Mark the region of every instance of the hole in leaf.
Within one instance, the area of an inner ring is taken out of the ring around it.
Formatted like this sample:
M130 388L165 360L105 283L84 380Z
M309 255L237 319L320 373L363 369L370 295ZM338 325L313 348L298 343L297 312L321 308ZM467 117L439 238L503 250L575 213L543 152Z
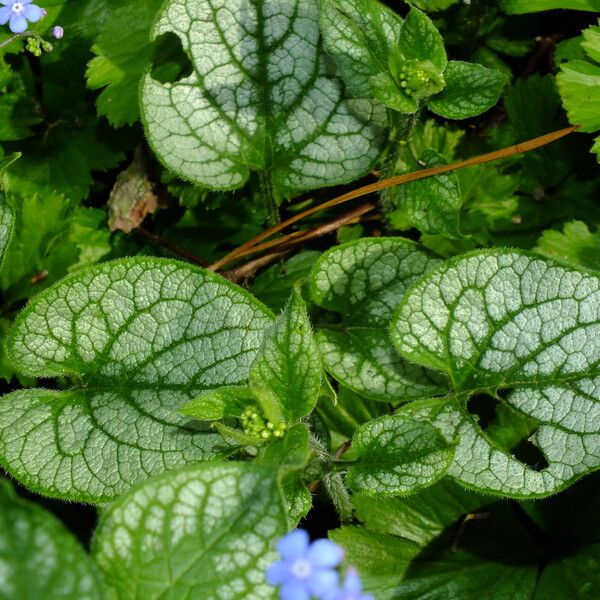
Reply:
M468 400L467 409L470 414L477 417L479 425L485 431L496 418L498 407L500 403L498 399L488 394L478 394L473 396Z
M515 458L529 467L537 471L541 471L548 467L549 465L544 455L536 445L528 439L523 439L510 450Z
M181 40L177 35L171 32L167 32L156 39L152 60L151 78L161 83L175 83L189 76L193 70L193 64L183 48Z

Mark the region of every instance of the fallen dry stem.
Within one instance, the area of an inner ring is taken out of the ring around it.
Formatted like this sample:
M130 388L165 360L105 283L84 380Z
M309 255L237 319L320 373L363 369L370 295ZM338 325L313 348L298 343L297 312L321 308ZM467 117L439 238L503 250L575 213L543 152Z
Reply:
M313 214L358 198L398 185L467 167L503 159L533 150L551 143L575 131L579 126L572 126L502 149L478 156L452 164L422 170L382 180L357 189L306 210L277 225L267 229L247 242L243 244L207 268L216 271L246 255L250 254L249 250L283 229ZM293 240L299 238L303 232L295 232ZM263 248L270 247L263 244Z

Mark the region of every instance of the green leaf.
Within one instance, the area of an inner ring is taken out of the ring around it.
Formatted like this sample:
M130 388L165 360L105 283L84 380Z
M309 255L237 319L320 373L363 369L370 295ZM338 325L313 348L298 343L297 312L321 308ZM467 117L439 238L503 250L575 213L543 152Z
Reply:
M401 35L403 19L393 11L377 0L321 0L320 17L320 25L323 36L325 49L335 60L342 77L352 93L358 97L370 97L373 90L371 79L380 75L387 75L389 58L392 51L397 45Z
M278 407L271 415L262 401L261 404L268 418L274 422L279 421L279 413L288 424L296 422L311 412L318 401L322 380L322 369L318 350L304 301L298 288L295 288L281 315L265 337L263 345L250 371L250 387L261 402L263 391L276 399Z
M428 423L404 418L400 416L384 416L359 427L353 437L352 446L358 456L358 464L350 469L347 478L349 486L358 491L364 491L372 495L401 495L411 493L434 483L441 478L452 462L454 449L436 428Z
M254 403L254 399L248 388L244 386L225 386L207 392L202 394L191 402L184 405L179 411L182 414L199 420L212 421L218 420L228 417L239 417L246 406Z
M402 413L414 417L419 414L440 427L449 439L460 438L449 474L467 486L486 492L524 498L545 496L566 487L575 480L600 467L600 436L595 416L598 406L600 379L600 347L597 343L600 278L594 273L566 267L536 255L496 249L455 258L423 277L405 296L392 321L391 337L402 356L421 365L445 372L451 380L456 397L411 405ZM542 454L547 466L528 466L490 440L467 409L467 398L484 393L496 397L501 389L507 405L539 422L540 426L530 439Z
M588 132L597 132L600 128L600 112L597 108L600 102L600 26L592 26L583 32L584 41L581 45L589 56L589 61L579 60L571 60L561 65L561 71L557 77L557 82L570 123L581 126L581 131ZM594 150L599 156L600 162L600 147L599 138L596 138L596 144Z
M509 14L517 14L530 13L558 9L567 9L596 12L600 10L600 0L503 0L502 5L505 11Z
M13 233L14 223L14 212L11 206L9 205L3 192L0 189L0 269L2 268L7 250Z
M583 221L574 221L565 224L562 231L548 230L543 232L534 250L546 256L566 262L575 266L581 266L592 269L600 270L600 233L596 232L592 233Z
M449 172L391 188L383 193L382 197L389 211L388 218L395 229L404 230L416 227L423 233L435 235L440 234L450 238L460 238L459 223L459 214L463 201L458 177L455 173ZM446 158L434 150L426 149L418 158L418 162L412 163L415 167L407 169L399 168L394 173L413 171L419 168L431 168L448 164ZM400 167L407 163L400 162Z
M366 524L369 529L386 534L392 534L414 542L424 547L442 533L449 526L465 515L475 512L489 502L489 498L472 492L446 478L416 494L404 498L380 497L374 499L372 495L362 493L352 496L357 518Z
M92 89L106 88L101 92L96 101L99 114L106 116L111 124L116 127L126 124L132 124L139 119L138 96L139 83L151 59L152 49L150 42L150 30L162 0L135 0L124 5L116 7L103 27L92 48L95 57L89 62L86 74L88 87Z
M443 38L431 20L420 10L412 8L409 13L403 25L399 44L399 48L401 53L405 59L429 62L440 72L444 71L448 63Z
M419 100L443 89L443 74L447 60L442 38L430 19L418 9L412 8L405 21L377 0L321 0L321 13L320 24L324 39L324 47L337 63L342 77L355 96L363 98L372 97L390 108L403 113L413 113L418 110Z
M317 251L306 250L297 254L284 263L274 265L259 274L253 282L251 288L253 294L274 311L278 312L283 309L295 284L300 281L308 278L315 263L321 253Z
M7 470L29 487L49 495L93 502L108 501L148 476L195 461L221 456L226 451L219 435L204 431L175 412L203 391L246 381L266 327L273 321L270 312L243 290L204 270L171 260L139 258L121 260L74 273L35 298L16 320L8 344L9 355L20 373L36 377L67 377L70 383L64 391L37 389L16 391L0 401L0 460Z
M441 392L445 387L442 379L434 377L430 373L403 360L396 354L387 336L387 328L393 312L409 286L439 262L412 242L401 238L360 239L329 250L316 263L311 278L311 297L316 304L341 316L342 322L339 328L329 329L323 328L318 332L317 339L325 367L334 378L367 398L389 402Z
M427 103L430 110L439 115L451 119L464 119L478 115L492 108L498 101L502 88L508 83L505 75L499 71L487 68L478 64L450 60L444 74L446 87L443 91L429 99Z
M104 598L104 586L97 568L75 538L56 518L36 504L18 498L8 482L0 481L0 563L2 567L2 576L0 580L0 597L8 599L87 600L100 600Z
M275 540L287 531L286 517L276 479L276 471L268 467L239 463L201 465L166 474L147 482L116 501L103 516L93 541L93 553L118 598L122 600L142 598L213 598L270 600L275 598L276 590L265 582L265 571L268 565L276 561Z
M147 74L141 88L142 115L149 141L166 166L184 178L215 189L238 189L248 180L251 171L259 171L264 194L272 193L276 201L295 191L352 181L369 170L379 154L381 124L384 120L384 110L368 101L347 101L339 81L329 75L320 49L317 0L293 0L284 5L276 0L260 0L242 10L232 10L225 0L211 3L207 0L172 0L164 6L153 32L154 37L171 32L178 36L194 68L191 75L173 83L160 83Z

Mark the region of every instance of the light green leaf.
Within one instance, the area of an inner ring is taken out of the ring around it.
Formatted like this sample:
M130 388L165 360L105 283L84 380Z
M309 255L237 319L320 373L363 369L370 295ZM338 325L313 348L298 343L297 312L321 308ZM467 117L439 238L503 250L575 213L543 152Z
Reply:
M435 11L444 10L449 7L461 1L459 0L418 0L413 3L422 10L434 12Z
M581 266L592 269L600 270L600 233L596 231L592 233L583 221L572 221L564 225L562 232L554 230L544 231L538 241L535 251L545 255L571 264L575 266Z
M545 496L567 487L570 483L600 466L600 435L596 415L600 406L600 347L599 342L600 278L594 273L566 267L536 255L507 250L490 250L453 259L421 279L405 296L392 321L391 336L402 356L423 366L440 370L450 377L456 396L423 404L413 403L402 414L427 418L444 431L449 439L460 438L454 461L447 473L467 486L486 492L524 498ZM543 455L548 466L528 466L490 440L467 409L467 398L483 392L496 397L500 389L509 406L541 423L531 440Z
M68 377L71 384L64 392L39 389L17 391L0 400L0 461L11 474L33 489L54 496L96 502L108 501L148 476L192 462L222 455L224 448L220 436L201 430L175 411L203 391L244 382L272 316L268 310L240 288L204 270L171 260L139 258L121 260L74 273L35 298L17 319L8 342L8 353L20 373L36 377Z
M283 4L276 0L260 0L254 3L232 4L225 0L172 0L164 6L154 29L154 37L170 32L178 36L193 65L192 75L172 83L160 83L147 74L141 88L142 115L149 141L166 166L184 178L215 189L241 188L253 171L258 171L263 183L263 193L272 193L277 200L294 191L351 181L369 170L379 154L380 128L385 119L383 109L366 100L346 101L340 82L328 74L320 48L317 0L291 0Z
M530 13L558 9L567 9L596 12L600 10L600 0L503 0L502 4L505 11L509 14L517 14Z
M341 315L342 323L339 329L320 329L317 339L325 367L338 381L368 398L384 401L402 401L415 397L442 392L445 388L443 380L401 359L394 350L387 336L387 328L393 312L408 287L439 262L412 242L401 238L380 238L376 239L363 239L333 248L324 254L315 265L311 278L311 295L314 302L320 306Z
M99 95L96 101L99 114L106 116L111 124L116 127L133 123L139 119L138 96L139 82L149 64L152 52L150 41L150 28L161 5L161 0L135 0L115 8L101 30L92 49L95 56L88 64L86 74L88 87L92 89L106 88Z
M391 188L385 191L382 196L389 212L387 216L394 228L400 230L407 230L413 227L417 228L423 233L435 235L440 234L450 238L460 238L459 223L459 214L463 199L458 178L455 173L446 173ZM418 167L429 168L448 164L446 158L434 150L428 148L419 156L415 168L399 169L394 173L398 173L418 170Z
M75 538L56 518L36 504L19 499L8 482L0 481L0 564L2 572L0 579L0 598L7 599L84 600L100 600L104 598L104 586L98 569Z
M265 571L268 565L276 561L275 541L287 531L287 522L274 469L245 463L196 465L152 479L117 500L103 516L93 541L93 553L118 598L122 600L169 598L225 598L233 600L274 600L277 591L265 582Z
M411 493L434 483L442 477L452 461L454 449L436 428L428 423L417 421L394 415L381 417L358 428L353 437L352 446L358 456L358 464L350 469L347 478L350 487L374 495L403 495Z
M200 420L211 421L218 420L228 417L239 417L245 407L254 403L253 397L247 386L225 386L204 393L191 402L184 405L179 411L182 414Z
M403 25L399 44L399 48L401 53L405 59L418 61L429 62L440 72L444 71L448 63L443 38L429 17L419 10L412 7Z
M278 407L271 415L262 401L261 405L270 421L276 422L278 411L287 423L294 423L311 412L318 401L322 380L322 370L319 353L303 299L298 288L295 288L285 308L272 328L265 336L264 343L250 371L250 386L261 402L263 391L276 399Z
M600 112L597 108L600 104L600 26L592 26L583 32L583 41L581 45L589 57L589 61L581 60L572 60L561 64L561 71L557 77L558 86L569 120L572 124L581 126L581 131L588 132L597 132L600 128ZM600 137L597 137L592 151L598 154L598 159L600 162ZM600 0L596 9L600 11Z
M429 99L427 103L430 110L439 115L451 119L464 119L478 115L488 110L497 103L502 89L508 83L505 75L499 71L487 68L478 64L456 61L450 61L444 73L446 86L443 91Z

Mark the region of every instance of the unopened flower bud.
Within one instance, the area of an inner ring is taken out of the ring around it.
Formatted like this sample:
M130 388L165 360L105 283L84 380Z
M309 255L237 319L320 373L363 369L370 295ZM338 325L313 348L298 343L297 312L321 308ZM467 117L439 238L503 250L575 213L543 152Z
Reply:
M56 39L60 39L64 36L64 31L63 27L56 25L58 26L53 27L52 32L52 36Z

